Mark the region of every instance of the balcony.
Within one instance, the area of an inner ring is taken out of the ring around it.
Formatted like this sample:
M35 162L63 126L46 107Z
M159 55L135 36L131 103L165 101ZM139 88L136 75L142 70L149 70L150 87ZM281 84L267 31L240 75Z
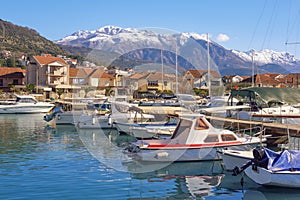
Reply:
M65 72L57 71L51 71L53 72L49 72L45 73L49 76L56 77L61 77L66 76L66 73Z

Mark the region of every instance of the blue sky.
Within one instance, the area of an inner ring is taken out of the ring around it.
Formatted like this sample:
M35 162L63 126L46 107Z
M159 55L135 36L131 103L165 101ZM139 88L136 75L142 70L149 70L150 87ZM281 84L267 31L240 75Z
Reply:
M20 1L16 0L11 0L3 2L1 7L0 18L21 26L26 26L36 30L43 36L50 40L57 40L73 33L78 30L94 30L106 25L110 25L119 26L125 28L131 27L132 28L155 27L169 29L180 32L210 33L211 39L228 49L235 49L241 51L269 49L277 51L287 51L300 57L300 45L285 45L285 41L292 42L300 42L300 0L104 0L87 0L83 1L77 0L47 0L43 1L33 0ZM216 39L222 34L221 40Z

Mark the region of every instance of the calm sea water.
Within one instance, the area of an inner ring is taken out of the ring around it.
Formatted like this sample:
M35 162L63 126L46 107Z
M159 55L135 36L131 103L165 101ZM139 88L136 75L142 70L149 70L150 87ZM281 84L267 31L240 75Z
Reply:
M43 115L36 114L32 115L0 115L0 199L257 199L300 199L300 190L292 189L272 188L260 187L244 176L244 186L240 184L241 176L235 177L222 169L221 162L207 162L175 163L168 165L137 163L127 158L122 152L122 147L131 139L125 136L118 136L115 130L103 132L98 130L88 130L78 131L72 126L59 126L55 127L43 121Z

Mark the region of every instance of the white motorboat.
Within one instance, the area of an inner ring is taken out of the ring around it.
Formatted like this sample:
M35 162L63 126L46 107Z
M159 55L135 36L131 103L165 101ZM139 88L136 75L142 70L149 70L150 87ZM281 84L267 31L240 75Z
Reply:
M277 153L271 150L265 148L264 150L259 153L259 159L254 154L254 159L249 162L249 166L245 165L241 171L245 170L246 175L255 182L261 185L275 186L282 187L296 188L300 188L300 150L285 150L281 153Z
M84 116L83 118L80 118L77 124L78 128L84 129L85 128L91 129L96 128L94 129L101 128L112 128L114 123L117 121L121 123L132 123L150 121L148 120L154 119L154 116L149 114L145 114L139 109L133 106L125 112L114 112L110 111L111 107L110 109L105 111L106 112L100 112L99 110L93 113L88 116Z
M3 101L0 102L0 114L20 114L39 113L47 113L54 105L54 104L47 102L39 102L34 96L26 95L15 95L15 99Z
M97 103L93 101L98 101L102 99L94 98L75 98L73 99L67 99L70 101L60 101L56 102L57 105L52 109L44 116L44 120L48 122L54 119L56 125L76 125L80 122L82 121L86 122L87 121L92 120L92 115L96 114L97 115L101 112L105 111L105 113L109 112L110 103L104 102L106 103ZM101 110L103 105L103 108L106 110ZM101 106L99 109L99 105Z
M220 160L220 158L216 150L220 148L237 149L248 147L251 148L261 143L261 139L258 137L253 137L246 135L240 136L229 130L215 128L207 121L204 115L198 114L186 114L181 116L178 126L170 139L146 140L139 140L127 147L125 152L127 152L138 159L144 161L156 161L163 162L186 161Z

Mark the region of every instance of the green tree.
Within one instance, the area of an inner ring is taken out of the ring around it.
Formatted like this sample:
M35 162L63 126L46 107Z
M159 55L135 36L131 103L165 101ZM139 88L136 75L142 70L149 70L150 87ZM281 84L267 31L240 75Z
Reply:
M26 90L27 92L32 93L35 87L35 85L33 84L27 84L26 86Z
M205 89L193 88L194 93L199 96L208 96L208 89Z
M9 84L9 87L11 92L15 92L16 90L16 89L15 85L11 84Z
M6 63L7 67L16 67L15 59L12 57L8 57L10 58L6 59Z
M58 96L58 98L59 100L61 96L64 92L64 89L60 88L56 89L56 92Z

